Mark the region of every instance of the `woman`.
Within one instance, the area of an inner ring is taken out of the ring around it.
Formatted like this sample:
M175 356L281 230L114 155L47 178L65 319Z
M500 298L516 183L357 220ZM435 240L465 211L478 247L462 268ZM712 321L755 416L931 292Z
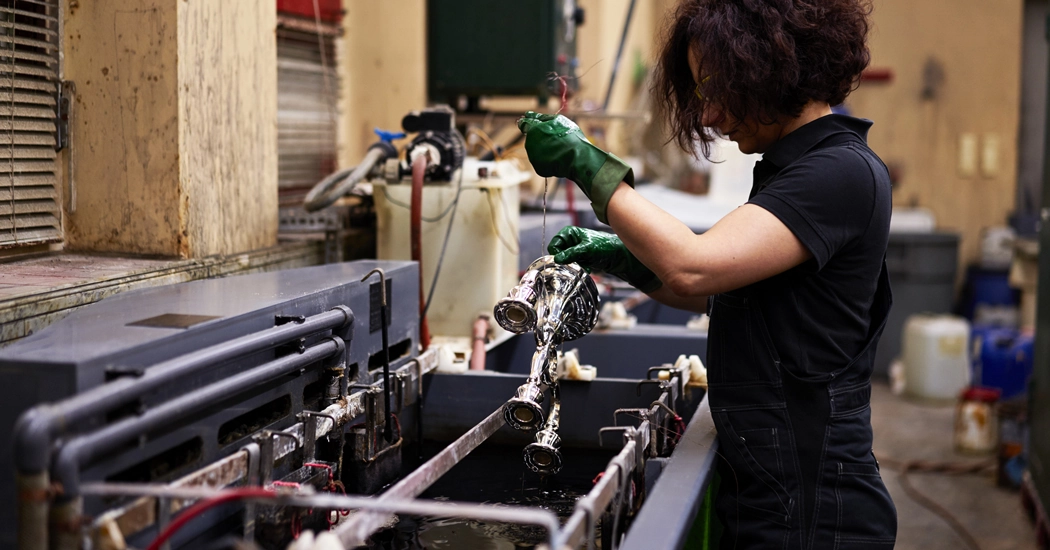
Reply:
M558 234L549 245L558 262L577 262L590 269L619 276L664 304L712 315L708 343L709 399L718 434L721 483L716 507L723 526L723 548L891 548L896 538L896 514L872 452L869 381L874 353L891 301L884 263L890 215L890 187L887 169L865 142L870 122L830 112L853 90L870 58L866 44L870 8L863 0L686 0L677 9L661 53L654 92L666 102L672 138L686 150L708 153L715 134L736 142L744 153L763 153L755 168L751 199L700 236L634 192L632 171L620 159L591 145L568 118L528 113L519 121L529 158L540 175L572 178L589 197L597 216L613 228L615 236L570 226Z

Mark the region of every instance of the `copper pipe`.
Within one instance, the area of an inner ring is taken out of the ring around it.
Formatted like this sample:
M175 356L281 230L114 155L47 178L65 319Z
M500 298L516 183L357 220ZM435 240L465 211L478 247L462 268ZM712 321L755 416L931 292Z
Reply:
M488 315L479 315L473 325L473 349L470 364L470 370L485 370L486 360L486 345L489 326L490 321Z

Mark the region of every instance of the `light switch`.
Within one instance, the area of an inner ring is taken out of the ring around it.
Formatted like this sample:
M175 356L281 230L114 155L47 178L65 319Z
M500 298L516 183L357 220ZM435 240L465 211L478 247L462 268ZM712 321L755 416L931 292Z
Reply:
M981 153L981 173L984 178L994 178L998 176L999 170L999 158L1000 140L998 134L992 133L983 134Z
M972 133L962 133L959 139L958 172L960 177L967 178L971 178L976 175L978 166L978 139L976 134Z

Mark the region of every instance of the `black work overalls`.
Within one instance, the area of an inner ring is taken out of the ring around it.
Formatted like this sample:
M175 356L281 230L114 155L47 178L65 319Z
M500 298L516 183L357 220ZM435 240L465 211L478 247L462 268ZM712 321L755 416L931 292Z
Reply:
M870 420L870 382L875 348L892 301L884 262L872 308L868 339L862 350L847 364L802 381L782 366L779 356L762 315L761 301L774 298L761 282L739 290L718 295L712 298L708 352L710 408L718 432L721 484L715 506L724 527L721 548L845 549L850 548L893 548L896 532L896 511L880 475L873 453ZM794 413L800 399L827 400L820 418L802 420ZM797 444L806 444L801 461ZM792 424L793 417L805 431Z

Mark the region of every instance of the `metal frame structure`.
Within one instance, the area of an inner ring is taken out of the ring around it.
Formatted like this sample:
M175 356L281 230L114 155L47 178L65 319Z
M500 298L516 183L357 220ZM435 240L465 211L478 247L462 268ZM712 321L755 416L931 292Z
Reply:
M211 539L220 524L249 540L273 542L273 529L288 529L287 519L305 514L315 523L321 515L283 509L359 509L332 527L344 545L363 545L394 512L545 526L551 548L594 546L597 521L603 520L603 536L637 549L655 536L680 547L710 481L715 445L713 428L703 390L687 385L689 367L666 364L648 369L609 367L610 376L589 382L559 381L562 399L560 437L574 449L594 449L616 433L621 444L592 488L577 502L563 525L550 511L523 507L496 507L422 500L424 492L480 445L521 444L523 435L505 425L507 398L526 380L525 365L464 375L432 375L439 363L436 350L416 354L418 308L414 264L369 261L176 285L123 296L85 308L31 338L0 352L0 373L72 379L69 396L27 409L15 430L14 460L18 471L19 544L23 548L80 549L86 540L143 546L173 526L181 528L168 544L175 549ZM168 473L127 482L122 476L129 464L137 467L184 440L188 432L207 441L195 459ZM451 442L430 459L384 491L379 488L399 477L403 440ZM251 492L240 507L208 510L200 521L180 527L192 514L175 515L200 498L238 498ZM336 475L377 483L354 489L365 497L335 495ZM237 423L246 413L260 416L223 444L219 424ZM291 409L271 418L265 407L274 395L293 394ZM409 342L406 351L394 354L387 338ZM304 386L323 388L323 396L306 399ZM676 530L667 535L664 520Z
M658 428L647 418L637 426L612 427L623 433L623 447L611 460L593 488L578 500L569 519L563 525L552 512L539 508L512 506L493 507L471 503L421 500L415 498L504 425L502 409L496 409L477 425L377 498L371 497L286 492L269 497L252 497L244 499L249 504L336 510L354 509L363 511L336 527L335 532L346 547L362 546L386 521L389 514L398 513L435 517L457 517L486 521L542 526L548 531L548 548L594 548L594 523L631 483L631 475L645 468L645 452L656 443L654 435ZM686 453L673 455L653 490L654 495L668 492L673 494L643 505L620 549L680 548L699 508L699 503L711 480L716 445L714 428L705 396L683 435L680 448ZM193 500L215 498L229 493L229 489L196 486L199 477L214 477L216 471L233 471L240 475L235 479L222 479L228 485L241 480L251 484L253 459L265 461L265 454L260 458L258 445L252 444L223 463L214 465L194 478L165 485L102 483L84 483L82 493L100 496L140 496L132 505L97 518L91 527L95 535L149 504L173 513L186 507ZM644 412L644 417L655 419L667 408L666 404L679 384L678 374L667 383L660 399ZM281 436L273 435L273 443L286 442L283 451L290 453L302 431L286 430ZM433 354L425 354L412 367L424 375L434 368ZM327 433L327 429L318 428L317 438ZM245 538L250 540L251 534L246 523Z

